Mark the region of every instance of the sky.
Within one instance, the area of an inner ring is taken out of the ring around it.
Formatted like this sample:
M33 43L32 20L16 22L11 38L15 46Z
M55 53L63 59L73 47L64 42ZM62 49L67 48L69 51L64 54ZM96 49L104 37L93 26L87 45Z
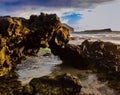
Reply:
M76 31L80 31L92 29L97 29L110 28L113 30L120 30L120 19L119 21L120 15L120 0L0 0L0 16L10 15L11 16L21 17L30 18L28 17L32 14L36 14L38 15L42 12L49 13L47 14L55 13L59 16L62 23L65 23L73 27Z

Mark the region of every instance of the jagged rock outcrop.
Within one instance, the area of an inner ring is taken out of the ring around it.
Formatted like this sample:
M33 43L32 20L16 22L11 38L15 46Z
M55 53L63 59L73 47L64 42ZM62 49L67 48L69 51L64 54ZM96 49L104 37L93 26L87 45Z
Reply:
M94 42L86 40L80 45L77 45L67 44L62 48L55 46L57 47L52 47L51 50L53 53L54 54L60 56L60 58L64 61L62 62L67 64L67 63L79 68L81 67L82 69L85 65L86 69L88 67L94 66L93 65L101 68L106 70L102 70L104 71L107 70L111 70L116 72L119 71L120 71L120 45L117 45L109 42L97 41Z
M39 77L41 78L36 78L32 79L29 83L29 85L26 85L23 90L23 94L26 95L37 95L35 94L44 95L79 95L81 88L81 83L79 78L68 73L64 73L66 74L57 75L53 75L51 74L47 76Z
M81 45L66 44L63 48L62 46L62 48L58 46L52 47L51 46L51 50L54 55L58 55L63 61L64 64L71 65L77 68L82 69L91 69L97 73L98 78L102 80L103 81L108 81L110 87L112 87L117 90L120 91L120 45L114 44L110 42L96 41L85 40Z
M91 42L87 40L83 42L81 46L82 48L83 54L84 52L84 58L85 56L91 66L91 61L92 61L94 65L98 68L100 68L100 70L106 71L107 69L107 73L109 71L117 72L120 71L120 46L112 43L108 42L99 41ZM115 67L117 66L118 68Z
M69 30L65 27L62 26L62 24L56 14L52 14L48 15L48 14L41 13L41 15L31 15L29 19L19 18L7 16L3 17L0 17L0 76L2 76L6 74L15 66L16 62L20 61L21 59L25 58L26 55L37 55L38 52L40 47L50 47L50 45L54 45L62 47L68 42L69 38Z
M117 45L109 42L97 41L93 42L93 41L86 40L80 45L78 45L66 44L65 47L61 48L59 47L51 48L52 52L56 55L60 56L60 57L63 61L64 64L71 65L79 69L91 69L97 73L99 79L106 80L108 81L110 86L119 91L120 89L120 45ZM53 49L55 50L52 50Z

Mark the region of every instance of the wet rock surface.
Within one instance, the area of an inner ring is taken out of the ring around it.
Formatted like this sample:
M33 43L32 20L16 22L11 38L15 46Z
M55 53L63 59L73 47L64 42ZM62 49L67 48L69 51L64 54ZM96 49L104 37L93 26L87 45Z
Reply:
M40 94L45 95L79 95L81 88L81 83L79 78L68 73L63 74L59 75L51 74L47 76L45 76L38 78L33 78L29 83L29 85L25 86L24 91L23 90L24 95L35 95L37 94L42 95Z

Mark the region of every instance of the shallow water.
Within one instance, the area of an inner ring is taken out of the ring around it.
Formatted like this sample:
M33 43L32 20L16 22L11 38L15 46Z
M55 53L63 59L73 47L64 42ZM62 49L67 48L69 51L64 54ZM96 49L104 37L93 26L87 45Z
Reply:
M37 57L31 57L27 58L27 60L22 61L20 65L19 63L17 67L18 71L17 72L19 76L19 80L22 81L22 84L28 83L31 79L35 77L39 77L50 74L55 67L53 67L57 64L60 64L61 62L61 60L56 56L51 55L49 56L42 56L46 53L44 52L49 53L50 53L50 50L48 49L44 49L40 51Z

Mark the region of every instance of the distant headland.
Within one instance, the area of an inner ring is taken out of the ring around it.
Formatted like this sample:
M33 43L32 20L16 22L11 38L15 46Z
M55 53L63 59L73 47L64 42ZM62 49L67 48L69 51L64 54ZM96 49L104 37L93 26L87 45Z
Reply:
M93 30L87 30L81 32L114 32L110 29L112 28L105 28L107 29L103 29Z

